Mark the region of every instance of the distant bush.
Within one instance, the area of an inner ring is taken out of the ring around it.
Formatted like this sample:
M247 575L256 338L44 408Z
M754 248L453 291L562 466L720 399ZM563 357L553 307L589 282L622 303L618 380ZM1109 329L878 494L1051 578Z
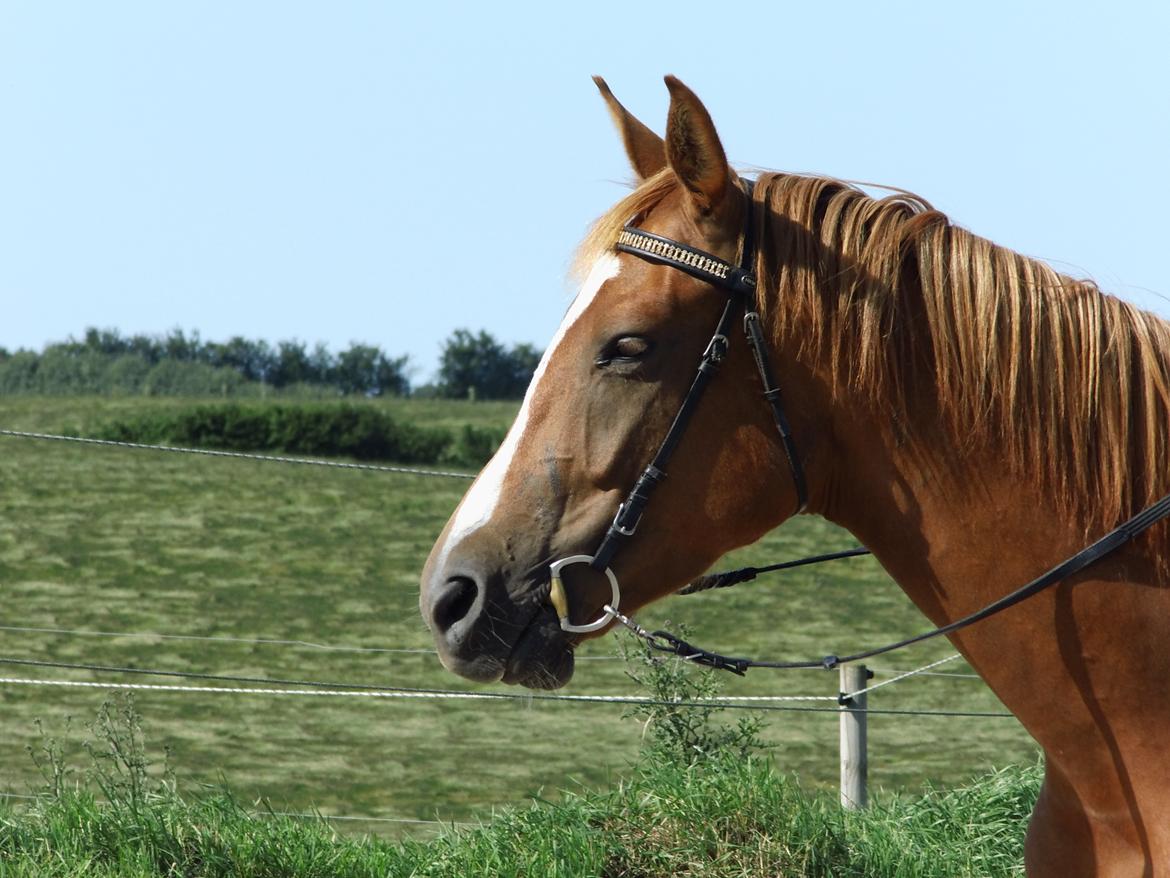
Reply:
M505 431L486 428L465 424L454 433L452 442L443 455L441 462L468 465L481 465L489 460L504 439Z
M235 395L247 382L234 370L222 367L215 367L202 363L185 362L174 360L163 360L154 366L144 375L139 392L152 396L222 396Z
M106 387L111 395L130 395L138 392L147 381L152 369L152 364L143 356L136 354L126 354L111 358L105 372Z
M362 460L390 460L404 463L451 464L479 467L489 459L502 437L498 432L468 425L457 431L434 427L422 427L398 421L386 412L370 406L344 403L264 404L225 403L195 406L177 411L157 412L111 421L98 430L96 438L155 444L162 443L237 451L279 451L297 454L353 457Z
M7 395L37 393L36 380L36 375L39 364L39 356L31 351L21 350L6 357L0 364L0 393Z

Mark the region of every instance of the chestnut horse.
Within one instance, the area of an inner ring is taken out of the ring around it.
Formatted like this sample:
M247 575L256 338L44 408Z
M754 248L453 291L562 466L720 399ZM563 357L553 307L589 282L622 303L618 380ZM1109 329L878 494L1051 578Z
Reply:
M620 251L614 244L626 223L738 264L748 223L755 229L755 297L809 493L806 510L840 524L863 542L927 617L938 626L977 610L1046 570L1170 490L1170 326L1149 314L961 229L907 192L877 200L840 180L765 172L750 189L731 170L707 110L681 82L667 77L671 100L665 140L630 115L598 80L640 184L596 223L579 252L588 277L534 375L516 422L439 537L423 572L420 605L446 668L471 679L555 688L570 679L578 633L564 631L550 603L550 562L596 551L620 501L663 441L728 295L700 278ZM1086 570L950 639L1046 751L1046 775L1026 837L1028 875L1170 875L1170 701L1157 694L1170 676L1170 578L1165 521ZM732 343L722 369L696 410L640 526L611 564L625 613L681 588L730 549L751 543L795 513L794 477L746 344ZM564 570L569 612L580 628L604 615L612 587L605 577L581 563Z

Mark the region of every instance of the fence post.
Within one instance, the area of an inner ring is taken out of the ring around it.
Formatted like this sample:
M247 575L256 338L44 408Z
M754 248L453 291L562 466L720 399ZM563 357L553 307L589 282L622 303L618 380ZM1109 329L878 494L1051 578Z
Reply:
M851 708L840 712L840 799L842 807L848 809L864 809L867 804L867 772L868 768L867 745L867 695L863 693L848 700L840 699L841 706ZM864 689L870 676L864 665L844 665L839 668L840 678L840 695Z

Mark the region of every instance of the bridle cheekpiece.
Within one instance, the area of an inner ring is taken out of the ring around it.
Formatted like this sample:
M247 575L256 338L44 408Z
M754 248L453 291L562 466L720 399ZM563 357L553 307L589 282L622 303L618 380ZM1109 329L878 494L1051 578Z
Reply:
M558 615L562 630L572 633L586 633L598 630L615 618L619 618L620 589L610 564L621 544L634 535L653 490L666 476L666 468L711 378L727 356L731 325L738 313L744 312L744 332L754 357L792 475L797 495L797 513L804 509L807 502L806 480L772 373L755 300L757 281L753 268L756 258L751 181L742 180L747 198L740 262L738 266L700 249L627 225L619 234L614 249L654 263L674 268L723 290L729 295L715 330L699 362L698 371L657 453L636 481L632 491L620 505L598 549L592 556L580 554L559 559L550 565L550 600ZM585 564L608 577L613 600L604 606L601 617L581 625L572 624L561 571L572 564Z

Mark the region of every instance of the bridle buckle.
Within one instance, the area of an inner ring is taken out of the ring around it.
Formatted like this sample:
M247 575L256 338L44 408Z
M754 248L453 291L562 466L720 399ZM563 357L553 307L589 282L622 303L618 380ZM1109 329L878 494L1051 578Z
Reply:
M715 334L712 337L703 355L703 359L715 365L721 364L726 358L729 348L729 341L726 335L720 334Z
M641 517L640 515L636 517L631 525L623 525L622 520L628 507L627 501L622 501L619 505L612 523L613 530L625 537L632 536L636 531L640 523Z

